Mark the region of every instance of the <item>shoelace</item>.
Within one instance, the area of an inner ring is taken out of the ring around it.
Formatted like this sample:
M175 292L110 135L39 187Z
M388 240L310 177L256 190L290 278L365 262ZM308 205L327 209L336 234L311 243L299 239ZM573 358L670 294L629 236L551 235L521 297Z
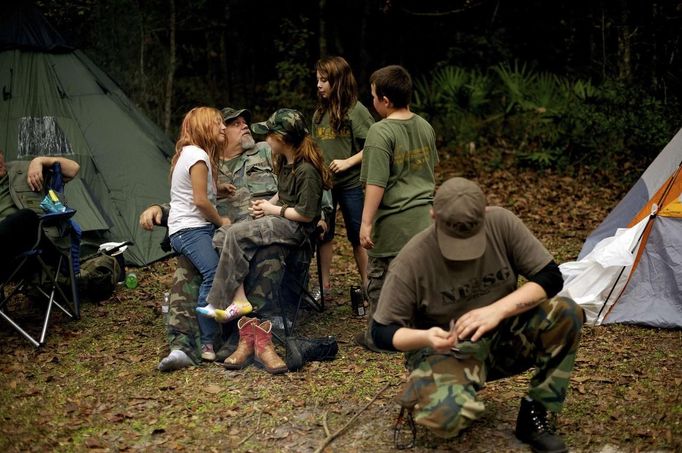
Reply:
M396 421L394 428L394 442L395 448L399 450L410 449L414 447L416 438L416 425L413 418L412 409L402 407ZM401 438L401 434L403 426L406 422L409 427L411 432L411 438L408 442L404 442Z
M554 433L555 429L552 423L551 424L547 418L547 415L545 411L541 410L536 407L532 407L530 411L530 415L531 421L536 428L538 432Z

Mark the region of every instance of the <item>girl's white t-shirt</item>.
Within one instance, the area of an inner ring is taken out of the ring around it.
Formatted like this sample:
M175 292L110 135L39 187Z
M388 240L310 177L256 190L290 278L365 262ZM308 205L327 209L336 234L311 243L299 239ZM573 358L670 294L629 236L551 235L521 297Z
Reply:
M191 179L189 169L201 160L208 166L208 182L207 193L210 202L215 205L217 200L216 191L212 176L212 168L208 154L202 149L194 145L184 146L172 173L170 199L170 211L168 221L169 235L188 228L196 228L212 224L201 213L194 203Z

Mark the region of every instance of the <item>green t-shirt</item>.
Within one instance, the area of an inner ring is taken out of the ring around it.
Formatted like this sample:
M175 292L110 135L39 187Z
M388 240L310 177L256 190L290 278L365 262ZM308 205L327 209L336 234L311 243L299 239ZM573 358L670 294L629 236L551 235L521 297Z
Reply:
M363 149L369 128L375 121L366 107L361 102L357 102L349 111L346 118L343 122L340 132L336 133L330 126L328 113L324 114L319 123L314 122L311 135L322 150L326 165L330 164L333 159L347 159ZM333 174L333 183L335 188L348 189L360 186L360 165L356 165L344 172L337 174Z
M0 177L0 221L4 220L4 219L18 210L11 196L9 189L9 176L7 172L4 176Z
M438 160L434 131L430 124L415 113L411 118L406 120L384 119L370 127L365 143L360 180L364 183L383 187L385 191L374 221L372 237L375 247L367 252L374 257L389 257L397 255L401 248L417 233L429 226L431 222L429 213L432 203L435 186L434 168Z
M218 183L227 183L235 185L237 189L232 196L217 200L217 210L221 216L226 216L234 222L249 218L248 208L252 199L270 199L277 191L277 178L272 169L272 154L269 145L265 142L259 142L251 149L245 151L240 155L228 160L220 160L218 179Z
M321 212L321 201L323 189L322 179L319 173L312 164L306 161L299 161L293 164L286 165L282 168L278 176L278 190L279 200L278 204L281 206L285 204L293 208L301 215L313 218L313 223L319 219Z
M418 234L406 245L392 262L387 273L382 289L374 319L381 324L424 329L436 326L449 330L449 322L474 309L489 305L517 289L518 276L531 277L552 261L552 256L543 245L513 213L501 207L489 207L486 212L485 229L487 243L485 253L477 260L461 261L450 261L443 258L438 245L434 225Z

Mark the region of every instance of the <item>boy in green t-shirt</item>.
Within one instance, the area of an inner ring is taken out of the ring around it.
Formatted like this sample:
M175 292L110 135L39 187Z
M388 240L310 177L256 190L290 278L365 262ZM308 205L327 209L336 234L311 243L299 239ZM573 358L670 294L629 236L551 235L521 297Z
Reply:
M369 300L368 329L356 337L357 343L371 350L379 351L372 342L370 324L376 307L386 271L391 261L411 238L431 224L429 212L432 205L435 182L434 168L438 160L434 130L426 120L410 111L409 107L412 91L412 82L409 74L402 66L392 65L376 70L370 78L373 106L383 119L370 127L366 138L360 180L366 184L364 205L360 233L360 244L369 251L367 296Z

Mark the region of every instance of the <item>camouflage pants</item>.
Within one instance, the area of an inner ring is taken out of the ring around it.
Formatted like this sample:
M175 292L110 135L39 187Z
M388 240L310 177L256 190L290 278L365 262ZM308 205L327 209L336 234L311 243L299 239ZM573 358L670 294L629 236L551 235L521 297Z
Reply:
M199 363L200 349L199 329L195 309L201 280L201 276L188 259L180 254L174 277L173 285L170 292L169 312L167 326L167 337L171 351L178 349L184 352L197 363ZM288 247L274 245L260 248L251 262L248 274L244 282L247 295L254 308L254 312L261 318L269 318L280 314L279 307L274 306L273 301L277 296L283 276L282 264L289 251ZM221 340L215 339L216 349ZM234 329L234 326L228 326L227 330Z
M369 304L368 311L367 327L364 333L365 341L369 348L376 351L381 351L374 344L371 334L371 324L373 321L373 315L377 307L381 290L383 286L387 270L394 257L370 257L368 261L368 278L367 295Z
M506 320L491 334L474 342L463 342L459 344L459 351L441 355L427 348L406 354L407 368L411 371L405 390L400 399L400 405L412 409L415 422L428 428L440 437L453 437L483 414L484 404L476 398L477 392L482 389L487 381L516 375L534 366L535 372L531 378L528 395L553 412L559 412L562 408L574 363L583 321L582 309L569 298L555 297L524 313Z
M214 245L221 250L220 257L213 284L207 299L214 307L224 309L230 304L237 289L244 281L249 273L250 263L258 251L265 246L277 245L290 246L298 246L302 244L308 232L303 224L280 217L272 216L267 216L250 221L240 222L220 228L214 238Z

